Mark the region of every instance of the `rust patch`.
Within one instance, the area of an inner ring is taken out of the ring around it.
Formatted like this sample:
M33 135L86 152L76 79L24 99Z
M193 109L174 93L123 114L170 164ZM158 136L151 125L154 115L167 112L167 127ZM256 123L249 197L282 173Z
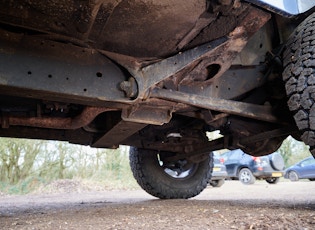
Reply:
M200 85L211 84L211 82L221 76L231 65L236 56L244 47L247 43L251 36L256 32L270 19L271 15L261 10L252 7L250 11L246 13L243 17L243 19L240 23L234 30L229 33L229 41L225 44L217 48L214 52L210 52L202 57L197 66L193 70L189 70L189 72L183 71L176 76L182 78L182 79L179 85ZM207 66L212 64L220 64L220 70L216 75L216 76L208 80L208 75ZM200 81L200 79L204 79L204 81ZM199 81L195 81L196 78Z

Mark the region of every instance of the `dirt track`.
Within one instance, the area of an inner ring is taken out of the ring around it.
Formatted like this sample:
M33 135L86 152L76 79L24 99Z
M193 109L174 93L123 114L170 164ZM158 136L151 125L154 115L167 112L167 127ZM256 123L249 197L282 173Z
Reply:
M147 194L141 190L129 191L78 192L38 195L0 197L0 229L164 229L168 228L177 229L313 229L315 225L315 182L281 182L276 185L270 185L262 181L246 187L237 181L228 181L220 188L208 187L205 191L194 199L184 200L159 200Z

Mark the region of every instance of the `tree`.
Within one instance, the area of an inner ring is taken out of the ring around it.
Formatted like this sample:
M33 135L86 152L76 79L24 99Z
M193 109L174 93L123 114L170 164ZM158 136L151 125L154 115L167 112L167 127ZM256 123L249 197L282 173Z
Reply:
M12 184L16 184L20 180L24 179L32 173L34 163L37 156L41 151L43 143L42 141L34 141L22 139L2 138L0 140L0 168L1 176L0 174L1 181L6 181Z
M283 157L285 162L286 167L287 167L311 155L309 150L309 146L306 145L302 142L296 140L290 136L289 137L285 139L278 151Z

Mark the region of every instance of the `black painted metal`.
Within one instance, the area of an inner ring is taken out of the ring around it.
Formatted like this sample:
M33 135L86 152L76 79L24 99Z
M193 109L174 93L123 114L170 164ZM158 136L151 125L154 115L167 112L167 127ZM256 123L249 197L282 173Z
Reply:
M78 47L70 44L66 44L34 38L21 37L16 40L15 44L11 41L4 41L0 39L0 88L2 92L17 96L50 100L69 101L84 104L99 102L111 101L126 102L124 92L120 90L119 83L126 80L127 76L112 62L103 55L92 49Z

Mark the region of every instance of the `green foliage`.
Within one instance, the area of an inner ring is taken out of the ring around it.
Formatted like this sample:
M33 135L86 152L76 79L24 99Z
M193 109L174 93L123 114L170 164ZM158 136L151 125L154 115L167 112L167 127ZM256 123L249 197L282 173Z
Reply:
M41 186L45 184L45 182L42 178L38 177L26 177L28 178L19 181L15 184L8 184L0 185L0 190L1 190L9 194L26 194L31 192Z
M278 151L283 157L285 162L286 167L288 167L307 157L311 155L310 151L309 150L309 146L305 145L303 142L297 141L293 138L290 135L289 137L285 139Z
M63 142L32 140L5 138L0 138L0 190L12 194L24 194L32 191L38 187L58 179L86 179L103 183L104 187L111 188L119 187L120 188L131 188L136 186L136 182L133 178L129 165L129 148L124 146L117 150L99 149L94 149L89 147L74 145Z

